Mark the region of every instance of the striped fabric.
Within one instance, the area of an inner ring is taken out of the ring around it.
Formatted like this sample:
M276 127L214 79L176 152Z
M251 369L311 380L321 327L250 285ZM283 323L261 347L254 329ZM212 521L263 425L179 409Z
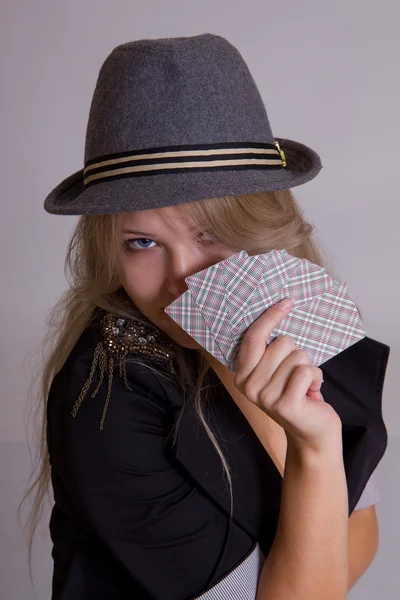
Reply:
M257 542L251 553L222 579L210 589L198 596L192 600L255 600L256 596L258 581L265 558L258 543Z
M166 174L199 171L213 171L253 169L280 169L286 166L286 158L277 140L274 144L257 142L238 142L169 146L150 148L112 154L87 161L84 170L84 185L86 186L106 180L112 180L136 176Z

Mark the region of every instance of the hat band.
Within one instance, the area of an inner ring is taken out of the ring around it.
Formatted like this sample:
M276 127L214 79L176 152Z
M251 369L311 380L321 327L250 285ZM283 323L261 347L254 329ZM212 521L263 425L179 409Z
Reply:
M113 180L128 177L200 171L214 171L250 169L281 169L287 166L285 156L276 140L274 144L254 142L241 142L192 145L181 145L143 149L132 152L125 152L107 155L85 162L84 175L84 185L87 186L107 180Z

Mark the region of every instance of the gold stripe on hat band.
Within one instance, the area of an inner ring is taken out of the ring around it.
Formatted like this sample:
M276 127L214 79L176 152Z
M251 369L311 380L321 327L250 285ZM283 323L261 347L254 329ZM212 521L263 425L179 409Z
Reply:
M152 151L143 151L111 155L91 161L84 167L84 175L90 174L84 178L84 186L100 180L143 174L151 174L155 171L180 170L180 172L193 169L205 169L209 170L218 169L254 167L265 168L281 168L286 166L285 156L277 141L273 145L258 143L253 146L249 143L242 145L238 143L233 147L231 145L215 144L207 149L204 145L199 150L192 146L190 150L169 150L161 152L156 149ZM219 156L219 159L205 160L213 156ZM140 160L140 164L131 164ZM200 157L204 160L194 160ZM124 166L124 162L130 164ZM242 155L239 159L238 155Z
M142 154L133 154L113 159L98 161L87 166L84 170L85 174L88 171L93 169L129 161L134 160L139 160L163 158L171 158L180 156L184 157L195 156L206 156L217 155L222 153L227 154L250 153L269 154L278 154L276 149L272 148L268 149L260 148L223 148L225 149L199 150L168 152L162 152Z
M197 162L179 163L167 163L152 165L132 167L128 167L119 169L114 169L110 171L104 171L88 177L83 180L85 185L97 179L112 177L124 174L139 172L167 170L173 169L196 168L213 168L230 166L247 165L249 166L253 164L262 165L273 165L282 166L281 159L277 159L265 160L249 159L226 161Z

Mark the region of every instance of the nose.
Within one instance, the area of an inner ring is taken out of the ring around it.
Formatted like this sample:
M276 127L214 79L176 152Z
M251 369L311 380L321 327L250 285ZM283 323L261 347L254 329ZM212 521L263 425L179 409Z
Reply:
M176 244L174 248L168 256L166 270L166 286L169 292L176 298L188 290L185 278L210 266L219 260L217 259L211 260L198 252L191 250L186 244Z

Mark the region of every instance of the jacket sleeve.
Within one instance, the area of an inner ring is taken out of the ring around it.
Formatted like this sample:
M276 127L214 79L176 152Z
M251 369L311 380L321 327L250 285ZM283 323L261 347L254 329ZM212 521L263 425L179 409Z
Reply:
M321 389L324 399L332 405L341 418L342 423L343 453L348 491L349 517L353 510L375 503L379 496L374 480L370 479L386 450L388 439L387 431L382 412L382 399L385 374L390 352L389 346L369 337L365 337L320 366L323 372L324 380Z
M146 366L127 361L127 380L132 391L126 388L121 377L114 373L110 398L103 429L98 428L107 393L106 386L102 386L94 399L88 395L74 417L65 414L63 436L65 466L63 476L64 482L76 506L97 535L128 573L156 600L185 600L196 597L205 589L224 544L228 518L190 479L176 462L165 441L170 430L170 416L163 388L154 374ZM254 542L242 533L242 548ZM73 382L71 389L76 397L78 389Z

